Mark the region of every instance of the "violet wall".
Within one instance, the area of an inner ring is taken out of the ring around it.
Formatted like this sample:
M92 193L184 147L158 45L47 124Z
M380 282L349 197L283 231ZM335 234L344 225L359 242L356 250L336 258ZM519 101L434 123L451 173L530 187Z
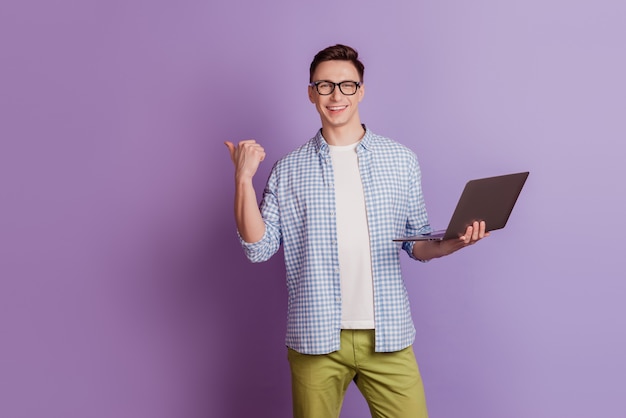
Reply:
M357 47L365 64L367 93L361 107L362 119L373 130L406 144L419 154L429 214L435 227L445 224L466 179L529 169L531 174L507 228L462 253L423 265L402 259L418 333L415 346L433 418L616 418L625 416L626 324L624 248L626 103L625 3L617 0L581 1L320 1L91 0L7 1L0 7L0 417L109 418L289 417L291 411L289 373L284 344L286 294L281 254L261 265L247 262L236 239L232 208L232 165L222 141L255 138L266 147L268 157L256 179L259 193L274 161L316 133L320 120L305 94L310 60L319 49L340 41ZM350 388L341 417L367 417L367 407L356 390Z

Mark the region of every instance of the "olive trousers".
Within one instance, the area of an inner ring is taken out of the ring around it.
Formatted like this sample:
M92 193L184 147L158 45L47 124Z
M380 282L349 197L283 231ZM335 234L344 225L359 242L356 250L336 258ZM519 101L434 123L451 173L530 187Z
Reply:
M366 400L373 418L424 418L428 416L423 385L412 347L408 347L398 352L378 353L374 351L374 330L341 330L341 350L323 355L305 355L288 348L288 357L291 371L293 408L294 418L339 418L345 392L353 380Z

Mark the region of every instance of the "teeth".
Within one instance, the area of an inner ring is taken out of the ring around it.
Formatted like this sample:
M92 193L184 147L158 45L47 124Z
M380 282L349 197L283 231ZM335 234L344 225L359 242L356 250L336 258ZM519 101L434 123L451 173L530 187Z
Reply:
M340 110L345 108L347 106L339 106L335 107L328 107L329 110Z

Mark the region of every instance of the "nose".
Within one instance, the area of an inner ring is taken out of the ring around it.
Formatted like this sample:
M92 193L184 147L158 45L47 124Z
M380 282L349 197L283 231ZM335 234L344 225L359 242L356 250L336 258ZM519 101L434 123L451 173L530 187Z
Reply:
M338 85L337 85L333 91L331 95L331 99L336 100L340 100L343 95Z

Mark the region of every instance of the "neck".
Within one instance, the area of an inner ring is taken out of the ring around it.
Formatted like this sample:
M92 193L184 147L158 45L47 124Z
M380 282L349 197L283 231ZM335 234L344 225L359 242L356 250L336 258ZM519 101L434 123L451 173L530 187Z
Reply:
M360 123L336 127L322 126L322 134L324 138L329 145L335 145L340 146L349 145L359 141L363 138L365 131L364 127Z

